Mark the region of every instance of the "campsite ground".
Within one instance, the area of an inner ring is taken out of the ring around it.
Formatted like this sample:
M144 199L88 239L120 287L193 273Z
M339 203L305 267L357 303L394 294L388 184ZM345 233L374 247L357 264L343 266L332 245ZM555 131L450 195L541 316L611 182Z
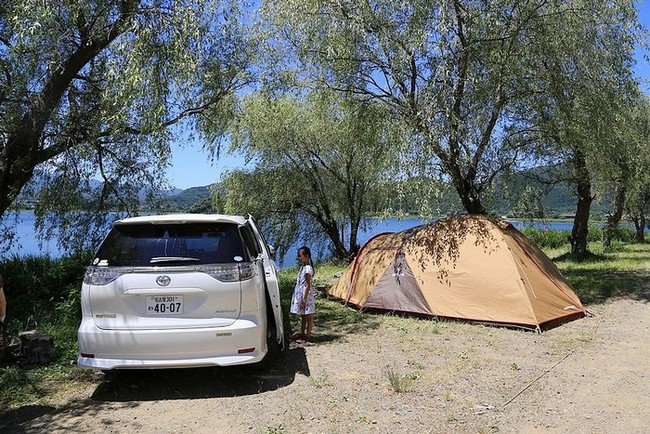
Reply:
M369 432L448 433L615 433L641 433L650 431L650 418L647 407L650 385L650 273L644 272L635 279L641 286L634 295L587 306L594 316L571 322L542 334L456 322L444 322L355 312L331 300L319 299L316 323L317 342L312 345L291 345L290 349L270 362L268 368L259 372L243 367L185 370L126 372L108 382L99 372L90 383L70 384L45 400L1 412L0 432L38 433L43 432L173 433L365 433Z

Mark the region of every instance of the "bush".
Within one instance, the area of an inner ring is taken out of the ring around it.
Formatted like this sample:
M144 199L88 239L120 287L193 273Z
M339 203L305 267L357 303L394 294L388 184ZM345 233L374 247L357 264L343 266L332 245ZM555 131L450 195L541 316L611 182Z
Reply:
M14 257L0 263L0 269L4 278L4 288L7 301L7 325L15 337L19 332L34 329L53 336L57 355L57 362L67 366L71 360L76 359L77 347L77 329L81 319L80 298L82 278L91 259L91 254L79 254L59 259L53 259L47 256L41 257L28 256L23 258Z
M634 229L617 226L614 230L613 235L613 240L617 240L626 243L635 243L635 237L636 233Z
M570 231L564 230L560 231L552 229L540 229L532 227L526 227L520 231L535 243L539 247L552 249L562 247L570 244L569 241Z
M603 237L603 233L602 229L598 226L590 223L588 227L587 242L594 242L601 241Z
M7 311L7 317L11 325L19 324L19 328L33 328L38 324L48 323L61 324L80 321L79 291L85 270L91 259L89 254L80 254L59 259L53 259L47 256L41 257L29 256L21 258L16 257L3 261L0 265L4 279L4 289L8 304Z
M570 245L569 238L572 232L568 230L542 229L531 227L525 227L520 231L535 243L538 247L552 249L564 247ZM635 231L629 228L617 227L614 232L613 239L626 243L634 243ZM597 224L590 224L588 228L587 241L590 243L595 242L599 242L603 240L603 230Z

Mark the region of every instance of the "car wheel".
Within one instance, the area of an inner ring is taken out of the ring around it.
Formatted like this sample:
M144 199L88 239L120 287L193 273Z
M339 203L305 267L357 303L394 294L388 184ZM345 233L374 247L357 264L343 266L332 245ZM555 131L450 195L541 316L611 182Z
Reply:
M104 375L104 380L110 382L117 380L120 374L120 371L116 369L111 369L113 370L102 370L102 371Z
M268 351L265 359L270 357L273 358L277 356L282 350L280 345L277 340L277 333L276 329L275 324L269 324L267 327L267 345Z

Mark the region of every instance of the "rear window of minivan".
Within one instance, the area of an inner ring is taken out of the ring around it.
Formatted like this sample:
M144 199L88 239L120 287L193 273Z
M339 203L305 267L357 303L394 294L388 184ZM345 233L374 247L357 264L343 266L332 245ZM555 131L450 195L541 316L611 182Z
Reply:
M139 224L123 224L114 226L98 250L94 263L109 266L140 266L163 265L193 265L223 263L230 263L246 259L245 250L236 224L220 223L199 223L165 224L137 223Z

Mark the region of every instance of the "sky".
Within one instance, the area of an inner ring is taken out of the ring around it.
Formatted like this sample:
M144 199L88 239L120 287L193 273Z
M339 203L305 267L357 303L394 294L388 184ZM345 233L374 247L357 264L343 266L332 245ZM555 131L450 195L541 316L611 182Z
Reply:
M200 142L195 141L190 143L184 144L178 143L172 144L172 166L168 169L167 173L169 181L172 186L183 190L191 187L206 186L218 182L223 174L229 170L244 167L244 162L242 157L230 155L224 152L218 158L211 162L211 156L207 151L203 150Z
M168 178L172 186L181 189L200 186L206 186L219 181L222 175L229 170L245 167L242 157L228 155L224 153L213 162L207 152L203 151L199 142L193 142L182 145L178 143L172 145L172 165L167 172ZM638 77L645 81L644 88L646 93L650 95L650 66L647 60L643 60L643 53L639 48L636 53L637 65L634 71ZM639 13L639 20L644 27L650 29L650 0L642 0L637 3L637 9ZM650 53L646 53L649 57Z
M635 70L636 75L644 82L642 86L646 94L650 95L650 55L650 51L646 50L645 52L639 48L637 48L636 55L637 64ZM648 30L650 31L650 0L641 0L637 2L638 15L640 23ZM650 44L650 40L646 42ZM644 59L644 53L645 57L649 59Z

